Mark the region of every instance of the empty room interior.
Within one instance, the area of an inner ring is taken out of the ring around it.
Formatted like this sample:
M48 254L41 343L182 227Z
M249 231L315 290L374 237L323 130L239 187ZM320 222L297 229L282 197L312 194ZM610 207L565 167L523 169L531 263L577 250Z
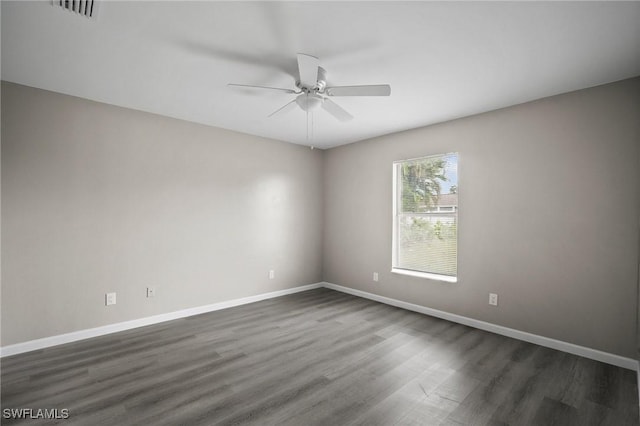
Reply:
M640 2L424 2L418 1L278 2L42 0L1 2L1 424L138 425L639 425L640 210Z

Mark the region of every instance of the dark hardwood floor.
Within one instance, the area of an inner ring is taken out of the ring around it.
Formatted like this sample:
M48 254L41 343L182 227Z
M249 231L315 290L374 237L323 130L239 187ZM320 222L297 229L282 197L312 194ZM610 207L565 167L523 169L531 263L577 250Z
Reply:
M2 424L128 425L220 425L243 424L268 425L577 425L638 425L638 398L635 372L326 289L319 289L1 359L2 409L11 408L54 409L68 409L68 420L2 420Z

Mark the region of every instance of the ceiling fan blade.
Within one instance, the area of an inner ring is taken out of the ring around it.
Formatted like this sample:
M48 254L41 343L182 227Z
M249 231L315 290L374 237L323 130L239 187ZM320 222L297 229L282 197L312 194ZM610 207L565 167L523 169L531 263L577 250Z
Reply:
M319 59L313 56L301 53L297 53L297 57L299 72L300 81L300 85L307 88L312 88L317 85L318 75Z
M279 113L280 113L286 109L289 110L293 108L291 107L295 107L294 103L296 102L296 99L294 99L283 106L277 110L267 116L270 117L271 117Z
M299 93L291 89L279 88L263 86L253 85L239 84L229 83L228 86L237 87L241 87L255 89L263 89L281 91L288 93L294 94Z
M325 94L332 96L389 96L391 91L390 85L361 85L359 86L345 86L327 87L325 90Z
M330 114L340 121L345 122L350 120L354 118L353 116L337 104L329 99L325 98L322 104L322 108Z

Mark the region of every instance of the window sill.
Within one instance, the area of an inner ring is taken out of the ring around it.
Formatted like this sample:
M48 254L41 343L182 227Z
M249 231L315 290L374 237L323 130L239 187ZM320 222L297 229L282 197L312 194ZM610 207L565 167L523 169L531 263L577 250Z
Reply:
M457 277L423 272L409 270L396 268L392 268L391 272L403 275L411 276L415 277L428 279L453 283L457 283Z

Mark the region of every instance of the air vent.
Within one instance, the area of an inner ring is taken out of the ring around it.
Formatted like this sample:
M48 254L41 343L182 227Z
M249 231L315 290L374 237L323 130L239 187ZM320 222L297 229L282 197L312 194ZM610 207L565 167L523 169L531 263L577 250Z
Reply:
M97 10L97 0L53 0L53 4L67 10L89 18L94 18L96 14Z

